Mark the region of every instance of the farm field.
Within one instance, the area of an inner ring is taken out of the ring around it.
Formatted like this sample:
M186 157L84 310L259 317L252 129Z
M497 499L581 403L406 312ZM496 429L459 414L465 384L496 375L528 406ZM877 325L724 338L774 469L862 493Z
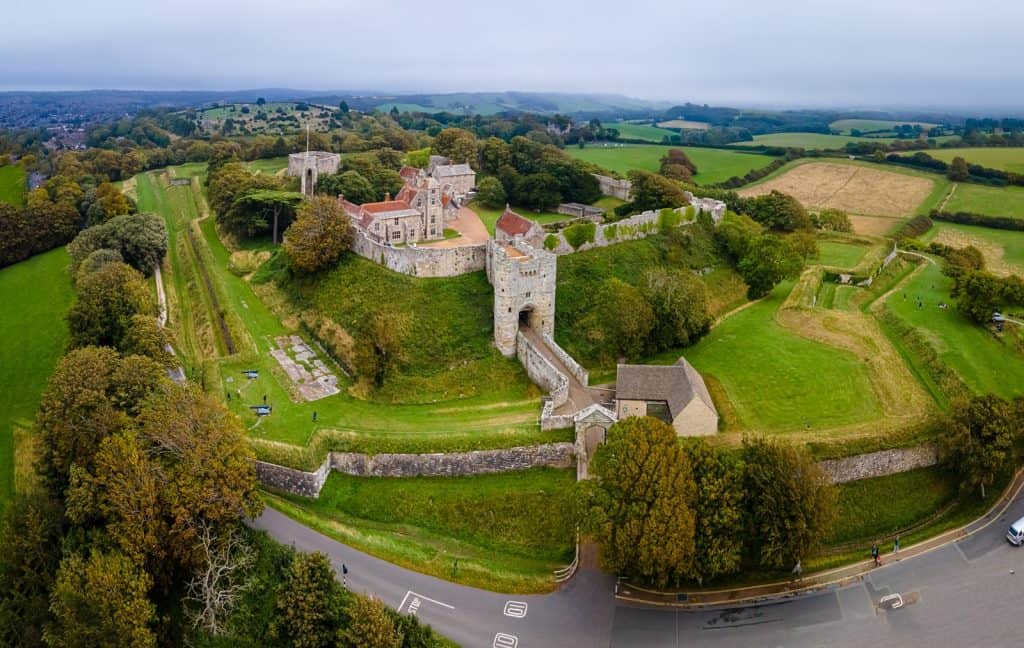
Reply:
M14 493L16 465L31 461L30 457L15 457L14 429L29 430L33 425L41 394L56 363L65 350L69 332L64 317L72 301L73 291L68 269L69 258L64 248L59 248L0 270L0 297L5 305L5 315L0 320L0 405L4 413L0 423L0 512Z
M795 133L773 133L754 136L753 141L731 143L732 146L743 146L758 145L796 148L813 149L842 149L849 142L885 142L890 141L894 138L874 138L856 137L845 135L835 135L819 133Z
M710 128L710 123L681 119L673 119L668 121L660 122L656 125L659 127L669 129L681 129L706 130Z
M800 430L817 431L876 420L882 416L882 407L872 388L868 368L852 355L834 347L799 336L775 322L775 314L793 287L792 281L778 285L770 296L721 322L702 340L682 353L702 374L721 385L737 415L739 427L728 431L786 432ZM675 362L676 352L657 357L657 362Z
M855 119L842 119L833 122L829 125L831 129L840 131L844 135L850 135L851 130L856 129L863 132L872 131L890 130L901 125L920 126L924 129L929 129L938 125L936 124L921 122L895 121L887 120Z
M1024 187L1012 186L996 187L967 183L957 183L953 192L944 206L944 211L953 212L963 211L998 216L1005 216L1017 218L1024 218Z
M653 126L649 124L634 124L626 122L613 122L615 123L605 124L605 128L614 128L620 132L620 137L627 139L637 139L655 142L661 142L664 137L678 134L674 131Z
M815 264L847 269L854 268L867 253L868 248L864 246L836 241L818 241L819 253L818 259L811 261Z
M933 158L949 162L955 157L962 157L969 163L1016 173L1024 173L1024 148L1002 147L977 147L973 148L947 148L924 151Z
M933 193L935 182L926 177L900 173L859 165L825 162L807 162L785 167L765 180L739 191L741 196L757 196L776 190L792 195L809 209L836 208L852 214L895 218L913 215Z
M1015 274L1024 275L1024 231L1012 231L936 221L933 227L920 238L926 242L937 242L956 247L971 245L979 249L985 257L986 269L1000 275Z
M467 477L365 478L331 473L318 499L273 494L267 498L269 504L335 538L381 558L421 572L486 589L514 592L540 592L552 589L552 571L572 561L574 542L570 499L575 480L575 470L533 469L526 471Z
M0 166L0 201L17 206L21 206L25 204L26 184L26 174L23 168L19 165L8 165Z
M769 165L774 158L757 154L699 147L671 147L683 149L697 167L699 172L693 178L699 184L714 184L725 181L734 176L742 176L751 170ZM626 145L622 146L604 146L594 145L583 149L569 147L564 150L570 156L590 162L623 175L634 169L657 172L660 166L660 160L670 147L663 146Z
M968 321L954 306L950 294L952 279L942 274L939 264L929 264L904 287L890 295L885 305L896 315L923 334L944 363L951 367L976 394L993 393L1009 398L1024 395L1024 355L996 337L986 328ZM922 309L917 306L917 296L924 302ZM939 308L939 303L951 304L947 309Z

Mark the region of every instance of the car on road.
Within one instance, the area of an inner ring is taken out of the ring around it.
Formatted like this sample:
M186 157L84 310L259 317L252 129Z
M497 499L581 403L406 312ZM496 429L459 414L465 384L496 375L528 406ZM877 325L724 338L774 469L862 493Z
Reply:
M1021 518L1011 525L1008 530L1006 536L1007 540L1012 544L1019 547L1024 541L1024 518Z

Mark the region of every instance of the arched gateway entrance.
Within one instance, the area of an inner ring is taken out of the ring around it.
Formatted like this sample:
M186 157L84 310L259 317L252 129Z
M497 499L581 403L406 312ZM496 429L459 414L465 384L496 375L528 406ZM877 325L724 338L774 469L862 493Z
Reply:
M577 479L587 479L589 474L589 465L599 445L606 441L608 429L617 421L616 413L598 404L594 404L585 408L576 414L574 418L575 436L575 450L577 457Z

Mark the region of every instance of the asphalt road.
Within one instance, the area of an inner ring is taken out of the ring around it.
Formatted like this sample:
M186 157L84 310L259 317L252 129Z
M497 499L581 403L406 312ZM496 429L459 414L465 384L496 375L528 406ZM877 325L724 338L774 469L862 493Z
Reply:
M254 524L278 540L304 551L320 550L330 556L340 576L342 562L348 567L347 585L352 590L374 594L399 611L415 615L464 647L528 648L554 646L759 646L846 646L1015 647L1024 645L1024 548L1013 547L1003 539L1007 526L1024 515L1024 497L1016 499L999 520L967 539L900 562L886 556L887 564L870 573L860 583L782 602L751 606L692 611L630 606L613 599L613 578L582 568L567 585L553 594L537 596L503 595L467 587L406 570L354 550L305 527L269 508ZM894 594L901 595L903 606L892 610L881 599Z

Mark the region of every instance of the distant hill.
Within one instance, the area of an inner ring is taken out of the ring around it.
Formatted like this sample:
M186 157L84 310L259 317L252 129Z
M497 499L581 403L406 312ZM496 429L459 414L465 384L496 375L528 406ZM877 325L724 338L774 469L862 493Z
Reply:
M307 98L314 103L335 104L344 99L352 108L365 111L376 110L387 111L394 107L401 111L432 113L445 112L460 114L472 114L491 115L506 112L523 112L543 114L588 115L613 115L626 116L635 114L646 115L665 110L671 106L670 102L649 101L611 94L583 94L511 92L498 92L431 94L382 94L355 96L335 95L313 96Z

